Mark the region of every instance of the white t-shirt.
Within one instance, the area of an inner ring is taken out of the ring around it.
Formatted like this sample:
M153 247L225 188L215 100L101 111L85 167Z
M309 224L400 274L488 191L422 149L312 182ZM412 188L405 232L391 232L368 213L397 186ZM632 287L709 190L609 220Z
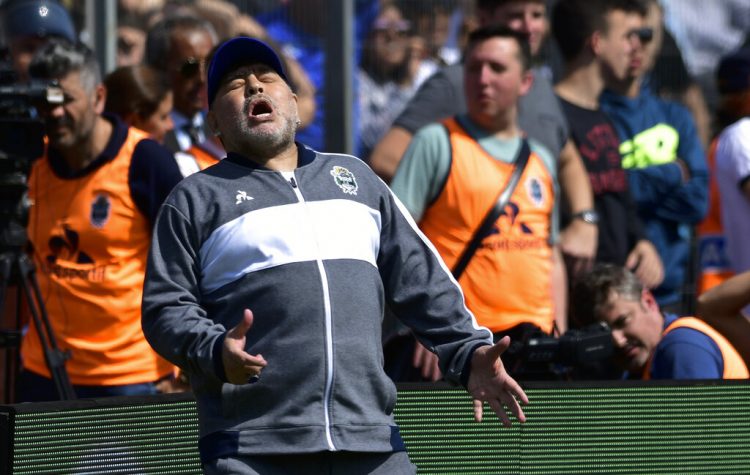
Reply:
M744 118L725 129L720 136L716 154L716 178L720 193L722 222L727 240L728 257L733 268L737 273L750 270L750 210L750 200L742 190L741 186L750 178L750 118Z

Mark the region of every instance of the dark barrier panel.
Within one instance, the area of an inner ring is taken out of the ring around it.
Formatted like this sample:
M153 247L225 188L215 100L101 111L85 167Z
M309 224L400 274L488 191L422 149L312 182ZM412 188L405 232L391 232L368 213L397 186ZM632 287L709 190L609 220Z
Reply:
M532 403L525 408L529 422L504 429L493 414L480 424L474 423L471 402L465 391L441 385L401 385L395 413L412 460L423 474L725 474L729 475L750 474L750 382L711 382L690 384L617 382L607 386L572 383L525 384ZM82 473L101 474L201 474L197 450L197 420L194 400L187 393L154 397L101 399L58 403L43 403L0 406L0 474Z

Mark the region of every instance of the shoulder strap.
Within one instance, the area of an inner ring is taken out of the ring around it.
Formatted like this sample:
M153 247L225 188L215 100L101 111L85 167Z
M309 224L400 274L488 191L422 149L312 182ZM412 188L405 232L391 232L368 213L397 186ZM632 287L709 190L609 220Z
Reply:
M453 275L456 280L462 275L482 241L491 231L494 223L500 215L514 192L527 163L531 152L527 139L521 138L521 145L514 163L514 168L506 184L499 194L493 207L488 211L480 225L475 231L472 237L452 270Z

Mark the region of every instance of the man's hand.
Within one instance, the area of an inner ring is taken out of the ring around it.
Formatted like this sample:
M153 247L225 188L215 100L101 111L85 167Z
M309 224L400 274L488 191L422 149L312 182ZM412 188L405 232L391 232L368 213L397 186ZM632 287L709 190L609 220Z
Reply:
M412 363L413 367L421 369L421 375L422 377L431 381L437 381L442 378L442 374L439 368L437 355L436 355L428 350L417 340L415 344L413 359Z
M658 252L651 242L647 240L639 240L636 244L626 260L626 267L635 273L636 276L640 279L644 286L650 289L656 288L663 281L664 275L664 268Z
M590 269L593 264L596 255L598 242L598 227L594 224L589 224L575 218L560 234L560 247L567 265L571 280Z
M260 376L260 372L268 364L261 354L251 355L244 351L246 340L245 336L252 326L253 320L253 314L249 309L245 309L243 319L233 328L228 331L225 338L222 350L222 359L227 379L228 382L239 385L248 383L251 378Z
M508 375L500 358L502 354L510 346L510 338L506 336L492 346L484 346L476 349L472 357L471 368L467 390L474 399L474 413L476 422L481 422L483 413L483 402L488 402L490 406L500 418L503 424L507 427L511 425L511 421L506 412L507 406L520 422L525 422L526 418L519 403L528 404L528 398L517 382Z

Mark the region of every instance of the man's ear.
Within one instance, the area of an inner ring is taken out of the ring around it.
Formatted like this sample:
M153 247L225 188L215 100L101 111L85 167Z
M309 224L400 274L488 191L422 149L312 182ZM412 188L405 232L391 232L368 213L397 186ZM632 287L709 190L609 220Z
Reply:
M650 290L644 288L642 291L641 300L642 305L647 309L652 311L654 310L659 311L659 306L655 298Z
M590 46L591 50L595 56L599 56L600 48L602 37L601 31L594 31L587 41L587 44Z
M525 95L529 92L532 87L534 79L534 72L530 69L523 73L522 81L519 92L521 96Z
M104 110L106 102L107 94L107 90L104 84L100 82L95 88L93 94L93 108L96 113L100 115Z

